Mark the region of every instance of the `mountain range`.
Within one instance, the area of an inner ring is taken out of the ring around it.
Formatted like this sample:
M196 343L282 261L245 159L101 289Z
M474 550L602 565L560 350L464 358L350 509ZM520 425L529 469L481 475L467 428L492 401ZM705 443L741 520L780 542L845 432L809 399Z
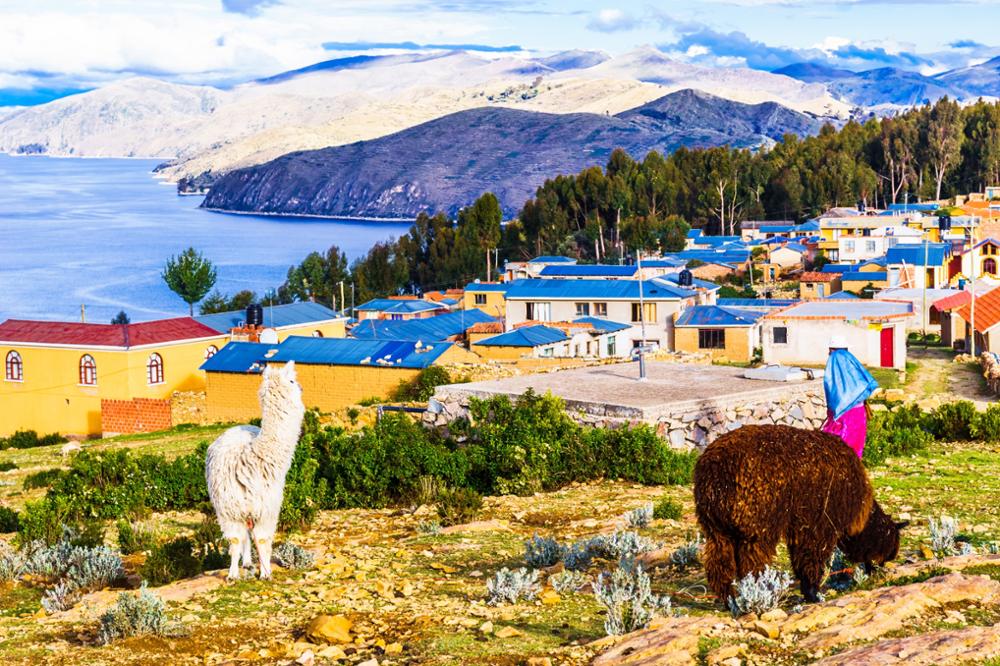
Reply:
M505 108L479 108L458 112L382 138L345 145L289 154L264 164L231 171L214 183L202 207L235 212L377 218L411 218L421 211L442 211L452 214L487 190L496 193L506 216L512 216L548 177L605 164L613 149L620 147L640 159L650 150L669 152L683 145L702 147L724 145L753 147L776 140L788 132L804 135L818 132L821 122L772 102L750 105L726 100L697 91L683 90L613 116L592 113L552 114Z

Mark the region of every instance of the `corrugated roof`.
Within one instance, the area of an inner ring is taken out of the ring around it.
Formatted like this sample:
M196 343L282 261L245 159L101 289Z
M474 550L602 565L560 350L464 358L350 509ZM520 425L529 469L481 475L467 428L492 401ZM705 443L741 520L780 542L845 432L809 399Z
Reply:
M721 285L713 282L692 277L692 286L712 291L720 290ZM666 281L674 285L679 285L679 272L660 276L652 278L657 281Z
M857 299L853 300L841 299L839 300L828 300L806 301L788 308L767 314L768 318L779 319L802 318L810 318L840 320L882 319L912 315L912 304L907 302Z
M820 226L819 221L815 219L807 220L804 224L799 225L798 230L803 232L810 231L820 231Z
M340 365L355 366L364 365L421 369L429 366L453 345L449 342L419 343L415 341L389 340L362 340L347 338L318 338L291 336L280 344L277 352L268 360L274 362L294 361L298 363L312 365Z
M450 337L461 334L469 328L478 323L499 321L497 319L478 309L456 311L426 318L403 321L379 320L364 320L350 331L350 336L359 339L386 339L402 340L443 341Z
M632 277L637 271L637 265L589 265L573 264L571 265L553 265L545 266L538 274L545 277L601 276L610 277Z
M631 325L599 318L595 317L583 317L572 321L575 323L590 324L594 329L604 333L611 333L616 332L630 328Z
M561 256L549 255L542 255L532 259L527 263L566 263L575 264L577 260L573 258Z
M861 297L851 292L839 291L831 294L823 298L828 300L845 299L857 299Z
M276 328L301 325L334 319L339 316L336 312L323 304L307 301L280 305L266 306L263 309L264 326ZM241 310L195 316L195 320L221 333L227 333L246 321L246 310Z
M244 342L229 342L201 365L199 369L210 372L237 373L241 374L262 372L265 365L264 360L270 350L277 350L278 346L258 343Z
M475 282L465 285L465 291L472 293L495 292L503 293L507 291L510 283L480 282Z
M139 346L213 337L217 337L219 332L189 317L180 317L125 325L21 320L10 319L0 324L0 342L69 345L85 347L114 347L127 348Z
M786 233L795 231L799 228L793 224L791 225L783 225L761 226L757 230L762 233Z
M1000 288L996 288L984 294L977 294L975 301L975 329L983 334L1000 322ZM972 305L971 300L967 303L960 306L954 311L965 321L972 323Z
M686 262L681 260L663 257L665 258L653 259L643 259L641 261L643 268L663 268L682 267L686 265Z
M742 327L751 326L766 313L760 310L744 309L714 305L700 305L685 309L675 322L675 327Z
M951 253L951 245L947 243L920 243L918 244L900 244L888 249L886 256L887 265L903 264L921 266L942 266ZM926 245L927 260L925 265L925 247Z
M692 260L697 260L706 263L712 263L728 265L736 265L746 263L750 257L750 248L744 247L741 249L724 249L720 250L708 249L696 249L686 250L674 253L664 254L665 258L673 259L687 263Z
M660 279L640 281L636 280L564 279L544 279L539 278L513 281L506 295L508 300L529 299L578 299L599 300L630 299L637 300L639 296L639 286L642 285L643 297L655 300L673 300L696 296L695 291L673 285Z
M518 328L508 332L478 341L473 345L488 346L499 346L532 347L564 341L570 338L561 330L542 325L535 325Z
M855 270L857 266L853 264L827 264L822 267L821 272L826 273L842 273Z
M869 271L860 271L858 272L846 272L842 274L842 280L845 282L859 281L870 282L879 282L887 280L887 272Z
M788 249L802 253L808 252L808 248L800 243L794 242L789 242L784 247Z
M703 235L697 239L697 244L702 245L708 245L712 247L716 247L722 245L732 243L742 243L742 240L740 236L711 236Z
M725 307L734 307L751 308L770 309L784 307L797 303L799 299L767 299L745 298L718 298L715 304Z
M389 299L373 299L361 305L357 306L356 310L361 311L375 311L391 313L417 313L441 309L442 305L419 299Z
M703 235L703 230L699 228L692 228L686 233L686 238L690 239L694 239L699 237Z

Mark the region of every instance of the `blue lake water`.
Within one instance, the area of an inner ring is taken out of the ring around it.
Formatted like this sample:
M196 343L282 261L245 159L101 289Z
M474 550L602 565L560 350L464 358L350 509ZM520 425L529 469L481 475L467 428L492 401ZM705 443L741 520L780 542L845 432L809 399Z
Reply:
M166 259L192 245L215 263L218 271L217 288L226 294L249 288L259 293L282 284L288 268L312 252L336 244L352 259L364 254L375 242L407 232L408 224L220 214L198 209L202 197L176 196L175 188L150 176L156 160L94 159L61 159L41 157L12 157L0 154L0 321L11 318L79 320L81 303L86 306L87 321L105 323L123 308L134 321L187 314L187 305L165 286L159 274Z

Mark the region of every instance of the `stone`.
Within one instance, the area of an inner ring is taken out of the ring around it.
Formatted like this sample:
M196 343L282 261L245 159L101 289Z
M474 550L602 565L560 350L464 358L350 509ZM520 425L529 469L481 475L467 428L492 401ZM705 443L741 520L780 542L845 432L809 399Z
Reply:
M740 656L745 649L739 645L726 645L712 651L707 655L706 659L708 666L716 666L729 663L734 657L738 662Z
M545 605L556 605L561 599L560 595L552 588L548 588L539 593L539 600Z
M672 448L684 448L686 444L686 431L681 429L675 429L670 431L669 436L669 441Z
M310 666L314 663L315 657L314 653L308 649L304 652L296 659L295 663L299 664L303 666Z
M996 625L983 627L979 626L926 633L886 640L841 652L818 661L819 666L852 666L872 664L905 664L909 666L934 666L946 664L964 664L983 663L1000 655L1000 629Z
M552 660L548 657L532 657L528 658L526 662L527 666L552 666Z
M358 663L357 666L379 666L378 660L374 658Z
M343 649L336 645L329 645L316 653L318 657L325 659L332 660L346 659L347 656Z
M522 635L524 633L518 630L513 627L505 626L495 632L495 636L499 638L510 638Z
M319 615L310 622L305 633L307 637L325 643L348 643L352 641L350 632L353 625L351 621L342 615Z
M781 622L788 618L788 614L783 610L779 608L776 608L761 614L760 619L766 622Z
M403 649L402 643L397 642L393 642L385 646L384 653L388 655L393 655L402 653Z
M891 402L902 402L905 398L905 393L903 389L895 388L890 389L886 389L883 396L886 401Z
M802 421L805 417L802 407L798 405L795 405L789 410L788 415L793 421Z
M493 633L494 627L493 623L491 621L487 620L479 626L478 631L484 634L489 634Z
M755 620L751 626L751 630L767 638L776 639L781 634L778 626L773 623L760 620Z

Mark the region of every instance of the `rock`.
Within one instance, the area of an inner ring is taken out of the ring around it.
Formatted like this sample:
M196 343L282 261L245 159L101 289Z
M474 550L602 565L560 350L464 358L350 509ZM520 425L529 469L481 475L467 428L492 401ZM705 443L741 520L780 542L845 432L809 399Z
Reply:
M781 622L788 618L788 614L780 608L777 608L766 612L761 615L760 619L765 622Z
M346 659L347 656L343 649L336 645L330 645L318 651L317 656L322 658L331 660Z
M522 635L524 633L518 630L513 627L505 626L495 632L495 636L499 638L510 638Z
M308 649L300 655L294 662L303 666L312 666L316 657L312 651Z
M551 658L547 657L531 657L526 662L527 666L552 666Z
M553 589L548 588L539 593L539 599L543 605L554 605L559 603L561 599L560 595Z
M884 391L884 399L889 402L902 402L905 398L905 394L904 389L894 388L892 389L888 389Z
M479 626L478 631L484 634L489 634L493 633L494 629L494 625L491 621L487 620L487 621L483 623Z
M384 653L388 655L393 655L402 653L403 649L402 643L397 642L393 642L385 646Z
M776 639L780 634L779 628L775 624L761 620L757 620L753 622L751 629L755 632L767 638Z
M611 647L594 659L593 666L615 666L626 663L632 666L688 666L696 662L699 649L699 639L704 636L715 635L728 628L736 628L736 622L714 616L655 617L647 629L634 632L615 641L603 639L590 643L591 647Z
M964 664L983 663L1000 655L1000 628L995 625L925 633L906 637L887 640L845 651L818 661L819 666L870 666L892 664L915 666L934 666L946 664Z
M738 657L732 657L727 659L722 662L722 666L742 666L742 660Z
M357 666L379 666L378 660L374 658L358 663Z
M305 633L307 637L326 643L348 643L352 641L350 633L353 623L342 615L331 616L327 615L320 615L313 619L308 626Z
M706 659L708 666L716 666L729 663L733 659L740 661L739 656L743 653L743 648L739 645L728 645L716 649L712 651L707 655Z

